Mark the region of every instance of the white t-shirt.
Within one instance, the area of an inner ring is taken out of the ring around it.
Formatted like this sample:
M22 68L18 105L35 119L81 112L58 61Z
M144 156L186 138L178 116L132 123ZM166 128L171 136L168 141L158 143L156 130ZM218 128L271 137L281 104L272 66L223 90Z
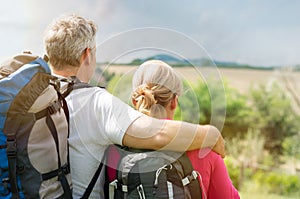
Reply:
M73 195L75 199L81 197L99 165L105 150L108 145L113 143L121 145L124 134L132 122L142 115L142 114L136 111L126 104L103 89L96 87L90 88L83 88L72 91L70 95L66 99L68 104L70 115L70 126L69 147L71 172L73 187ZM103 190L101 190L100 180L98 180L89 198L103 198Z

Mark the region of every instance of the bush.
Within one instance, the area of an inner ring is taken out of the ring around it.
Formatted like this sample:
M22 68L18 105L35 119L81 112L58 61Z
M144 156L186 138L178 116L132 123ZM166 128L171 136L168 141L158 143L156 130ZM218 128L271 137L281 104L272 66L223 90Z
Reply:
M266 173L262 171L258 171L253 177L254 181L262 188L267 190L270 193L272 193L289 196L296 196L294 195L300 196L300 179L298 176L285 174L281 173L270 172Z
M239 168L234 165L229 157L228 157L224 159L228 173L233 184L235 188L239 190L240 186L239 188L240 172Z

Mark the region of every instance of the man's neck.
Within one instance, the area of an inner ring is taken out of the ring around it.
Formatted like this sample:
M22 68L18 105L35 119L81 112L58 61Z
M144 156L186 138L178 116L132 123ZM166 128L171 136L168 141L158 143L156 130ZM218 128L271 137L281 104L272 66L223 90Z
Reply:
M59 76L64 77L76 76L76 73L74 73L63 71L57 71L53 70L52 73Z
M68 66L63 68L65 69L63 70L56 70L52 68L52 73L56 75L64 77L75 76L77 75L78 68L77 67Z

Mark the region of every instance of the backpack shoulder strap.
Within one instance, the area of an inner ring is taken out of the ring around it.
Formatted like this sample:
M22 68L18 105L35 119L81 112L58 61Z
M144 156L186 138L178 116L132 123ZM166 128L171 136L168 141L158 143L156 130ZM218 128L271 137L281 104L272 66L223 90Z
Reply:
M73 76L70 77L65 79L61 79L62 82L67 82L68 84L66 91L63 92L62 95L64 98L68 96L73 90L84 88L88 88L93 87L93 86L87 83L81 82L77 77ZM88 199L98 179L102 169L104 160L105 159L105 155L103 155L103 157L96 171L84 193L81 198L82 199Z
M98 168L95 173L89 184L84 193L82 197L80 198L83 199L88 199L98 179L102 169L103 165L103 161L101 161Z
M109 147L107 147L106 151L104 153L101 161L95 173L94 174L94 175L85 191L82 197L80 198L83 199L88 199L98 179L102 169L104 162L106 159L106 155L109 149Z
M60 81L68 83L67 89L62 93L63 97L67 97L73 90L82 89L80 88L85 88L96 87L94 86L93 86L87 83L82 82L75 76L71 76L67 78L60 79ZM100 88L104 88L106 87L101 87L100 85Z
M183 154L178 160L180 163L182 165L185 178L183 180L183 184L186 182L192 196L192 198L202 198L202 191L200 188L200 184L198 178L198 174L194 169L192 164L186 153L183 153Z
M82 88L86 88L93 87L93 86L87 83L82 82L75 76L71 76L67 78L60 79L61 82L64 82L68 84L67 87L67 89L62 93L63 97L66 97L74 90Z

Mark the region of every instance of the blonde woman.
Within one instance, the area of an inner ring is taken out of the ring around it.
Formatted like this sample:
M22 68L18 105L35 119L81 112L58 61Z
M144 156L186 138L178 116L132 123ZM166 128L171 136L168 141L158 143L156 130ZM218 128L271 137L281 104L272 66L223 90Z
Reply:
M182 82L171 67L167 64L158 60L151 60L142 64L137 70L133 78L133 84L132 103L138 111L155 118L172 120L178 103L178 98L182 92ZM190 151L186 153L190 159L195 170L197 170L200 174L200 185L202 189L203 198L216 199L222 198L223 199L233 199L240 198L238 193L231 181L222 157L208 148L204 149Z

